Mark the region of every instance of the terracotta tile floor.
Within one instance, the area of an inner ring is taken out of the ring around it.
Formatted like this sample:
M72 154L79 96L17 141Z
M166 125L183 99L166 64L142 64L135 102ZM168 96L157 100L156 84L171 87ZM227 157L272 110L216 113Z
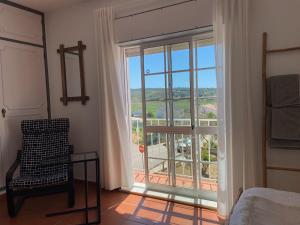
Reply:
M156 174L152 173L154 174L149 175L149 179L151 183L167 185L168 183L168 176L161 174ZM191 178L181 176L177 176L176 179L176 184L180 187L190 188L193 187L193 182ZM201 180L200 185L201 189L208 191L217 192L217 183L213 181L205 180ZM135 182L140 183L145 183L145 174L141 171L134 171L134 176Z
M102 225L147 225L162 224L185 225L209 225L222 224L215 211L189 206L183 204L173 203L162 200L114 191L110 192L104 190L101 197L102 207L101 211L102 217ZM66 194L51 195L53 196L38 197L27 199L18 215L15 219L10 219L7 213L5 195L0 196L0 225L69 225L83 223L83 214L80 213L48 218L44 217L46 213L65 209L66 205ZM82 183L76 183L76 206L79 207L83 206L83 187ZM89 202L91 205L95 203L94 185L89 185L91 193L89 196ZM95 213L92 213L91 218L95 218Z

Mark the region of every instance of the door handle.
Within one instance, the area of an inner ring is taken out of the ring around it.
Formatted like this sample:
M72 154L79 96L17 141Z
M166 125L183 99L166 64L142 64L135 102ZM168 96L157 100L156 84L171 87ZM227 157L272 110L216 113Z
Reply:
M2 112L2 117L5 118L6 112L7 111L3 108L2 107L1 114Z

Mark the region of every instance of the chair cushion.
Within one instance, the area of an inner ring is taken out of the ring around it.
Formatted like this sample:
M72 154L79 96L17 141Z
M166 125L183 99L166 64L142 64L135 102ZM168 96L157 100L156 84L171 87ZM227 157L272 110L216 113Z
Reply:
M22 133L24 134L41 133L49 133L68 132L69 130L69 119L67 118L57 118L55 119L49 119L29 120L23 120L21 124Z
M22 121L21 125L23 134L23 144L21 153L20 166L20 173L21 177L28 177L53 176L59 173L67 175L67 165L60 165L48 167L44 167L40 165L41 162L58 157L67 156L70 154L70 149L68 137L69 125L69 120L64 118L59 119L55 119L47 120L49 119L39 120L28 120Z
M14 190L29 189L36 188L49 187L47 186L62 184L68 181L68 174L66 173L58 173L53 175L45 176L22 176L14 178L13 179L9 184L9 188Z

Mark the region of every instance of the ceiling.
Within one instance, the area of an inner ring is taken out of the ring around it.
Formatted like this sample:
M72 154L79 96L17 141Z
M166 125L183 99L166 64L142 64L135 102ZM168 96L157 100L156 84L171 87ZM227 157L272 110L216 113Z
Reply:
M87 0L11 0L11 2L14 2L31 8L44 12L48 12L59 8L68 6L83 1L89 1Z

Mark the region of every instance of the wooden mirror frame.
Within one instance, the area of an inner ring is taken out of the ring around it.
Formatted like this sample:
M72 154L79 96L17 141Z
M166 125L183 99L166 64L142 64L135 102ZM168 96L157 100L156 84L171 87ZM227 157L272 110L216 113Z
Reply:
M60 99L61 103L62 101L64 105L66 105L71 101L81 101L81 102L84 106L89 99L89 96L86 96L85 89L84 69L83 52L86 48L85 44L84 46L82 42L83 41L78 41L78 45L77 46L69 47L65 48L63 44L60 44L59 48L57 51L58 54L60 54L61 67L62 83L62 91L63 95ZM75 51L78 51L79 60L80 80L81 92L81 96L75 96L69 97L67 87L66 68L65 53L76 54Z

